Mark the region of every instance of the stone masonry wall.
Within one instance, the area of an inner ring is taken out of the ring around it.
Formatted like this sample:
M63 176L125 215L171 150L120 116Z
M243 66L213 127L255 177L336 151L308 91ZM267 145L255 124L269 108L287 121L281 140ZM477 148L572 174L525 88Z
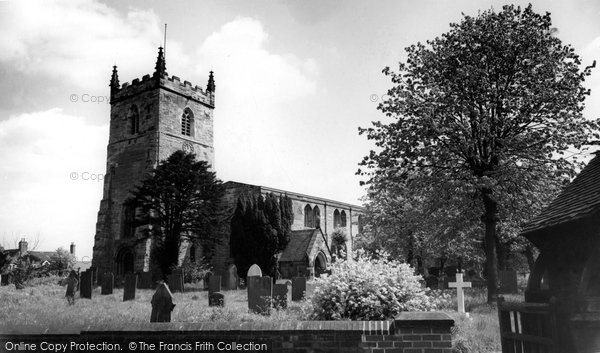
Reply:
M79 334L53 336L48 334L43 338L48 342L69 342L118 344L119 349L115 347L111 350L134 351L199 351L208 352L231 351L235 349L222 349L228 344L253 344L257 349L251 351L307 353L314 352L407 353L452 353L451 328L454 324L453 320L444 313L434 312L404 312L396 320L388 321L304 321L300 322L224 323L166 323L142 324L122 323L122 327L116 330L112 324L110 330L100 328L89 328ZM40 338L30 335L17 335L9 333L0 336L0 344L8 340L19 342L39 342ZM157 349L160 344L180 344L180 349ZM199 349L200 345L209 343L213 344L214 349ZM143 344L155 344L155 349L144 348Z

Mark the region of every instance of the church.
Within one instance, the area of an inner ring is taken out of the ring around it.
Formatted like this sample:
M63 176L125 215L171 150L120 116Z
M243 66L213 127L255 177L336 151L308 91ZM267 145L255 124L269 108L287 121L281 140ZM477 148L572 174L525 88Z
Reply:
M141 236L145 226L136 226L136 211L123 205L132 190L162 161L178 150L195 153L196 158L214 165L213 125L216 87L213 72L210 72L206 90L176 76L168 76L163 49L159 48L154 73L121 85L119 81L117 67L114 65L110 81L110 122L106 169L103 192L97 219L92 262L98 273L113 272L117 278L128 273L151 271L151 257L152 241ZM350 253L355 238L361 230L361 215L365 212L362 207L332 200L267 187L229 181L224 183L226 190L225 201L232 215L240 193L287 195L292 200L294 217L290 242L279 256L279 265L282 277L287 278L298 275L317 275L326 270L331 260L332 233L338 229L346 235L346 248ZM225 233L222 240L211 259L212 271L221 272L235 262L229 251L229 234ZM191 244L181 244L179 265L186 261L195 261L203 256L202 249Z

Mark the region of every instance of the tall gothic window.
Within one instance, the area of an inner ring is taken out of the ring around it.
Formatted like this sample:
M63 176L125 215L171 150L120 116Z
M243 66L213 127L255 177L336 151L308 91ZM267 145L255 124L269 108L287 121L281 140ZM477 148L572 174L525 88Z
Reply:
M312 228L313 226L314 221L313 220L313 211L310 205L307 204L304 209L304 226L308 228Z
M129 112L129 114L130 134L134 135L135 134L139 133L139 111L136 105L132 105L132 106Z
M319 227L320 229L320 210L318 206L315 206L313 210L314 213L313 218L313 226L311 227L315 228Z
M136 208L130 205L125 205L124 207L123 238L130 238L135 235L136 223Z
M340 226L342 227L346 227L347 225L347 220L345 211L343 210L340 215Z
M340 213L338 209L335 209L333 216L334 226L334 228L337 228L341 226L341 222Z
M188 136L193 136L194 118L193 113L190 108L185 108L182 116L181 131L182 134Z

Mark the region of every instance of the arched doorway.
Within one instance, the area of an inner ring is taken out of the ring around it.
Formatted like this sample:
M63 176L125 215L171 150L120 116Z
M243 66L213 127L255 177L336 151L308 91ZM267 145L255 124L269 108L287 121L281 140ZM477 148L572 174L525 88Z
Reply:
M320 277L320 275L326 272L327 268L327 263L325 255L321 252L319 252L319 253L315 259L314 264L314 271L315 277Z
M116 263L117 275L122 275L130 273L134 273L135 254L132 249L128 247L123 247L125 248L120 249L118 253L117 252Z

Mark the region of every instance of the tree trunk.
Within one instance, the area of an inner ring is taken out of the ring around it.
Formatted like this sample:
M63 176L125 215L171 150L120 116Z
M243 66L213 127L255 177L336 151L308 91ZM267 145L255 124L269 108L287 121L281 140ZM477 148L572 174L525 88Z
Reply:
M498 202L494 198L491 188L482 188L482 195L484 206L484 213L482 217L482 221L485 225L485 247L486 263L485 265L487 278L488 300L489 305L497 302L498 292L498 270L497 263L496 240L497 236L496 231L496 227L498 220Z

